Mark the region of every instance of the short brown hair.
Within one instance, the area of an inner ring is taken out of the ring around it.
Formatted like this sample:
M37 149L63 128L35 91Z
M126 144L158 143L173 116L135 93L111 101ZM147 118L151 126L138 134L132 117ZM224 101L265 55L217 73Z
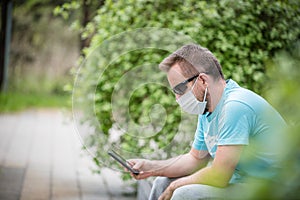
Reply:
M183 71L183 75L187 78L200 73L204 73L209 74L216 80L221 78L224 79L224 77L221 66L215 56L206 48L204 48L196 44L189 44L183 46L171 54L167 57L159 64L159 68L163 71L169 71L172 66L177 63Z

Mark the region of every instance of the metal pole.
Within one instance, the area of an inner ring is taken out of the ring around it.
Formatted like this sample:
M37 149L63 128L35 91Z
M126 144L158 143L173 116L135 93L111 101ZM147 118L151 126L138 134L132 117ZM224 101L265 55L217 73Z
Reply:
M2 1L1 24L1 31L0 38L1 42L0 49L0 81L1 91L7 91L8 83L8 70L9 62L10 44L11 38L12 18L12 9L13 5L11 0L4 0Z

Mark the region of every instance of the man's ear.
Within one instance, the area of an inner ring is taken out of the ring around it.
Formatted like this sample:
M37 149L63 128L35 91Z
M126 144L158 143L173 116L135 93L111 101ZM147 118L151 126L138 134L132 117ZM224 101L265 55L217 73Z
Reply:
M203 85L207 85L208 81L208 75L204 73L200 73L198 77L198 81L200 81Z

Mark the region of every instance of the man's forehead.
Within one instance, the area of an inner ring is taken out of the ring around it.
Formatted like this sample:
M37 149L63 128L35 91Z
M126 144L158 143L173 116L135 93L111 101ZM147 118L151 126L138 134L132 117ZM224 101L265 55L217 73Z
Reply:
M169 75L167 76L169 76L180 79L183 80L181 79L185 79L187 78L183 76L183 73L179 65L177 64L176 64L172 66L169 70L167 74Z
M167 74L168 80L171 86L173 86L185 80L186 78L185 76L184 78L181 68L177 65L175 63L175 65L171 67Z

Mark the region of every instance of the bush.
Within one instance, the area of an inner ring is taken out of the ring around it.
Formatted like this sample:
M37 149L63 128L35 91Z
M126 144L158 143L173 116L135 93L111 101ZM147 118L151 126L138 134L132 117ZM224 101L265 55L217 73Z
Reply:
M272 61L267 66L269 75L273 77L269 83L270 87L266 95L268 99L282 114L289 126L284 134L286 138L282 138L282 141L288 141L288 147L284 149L283 168L274 182L253 182L247 194L243 194L245 199L271 199L299 199L300 183L299 184L300 175L299 171L300 167L300 138L299 134L300 128L299 120L300 116L299 112L300 110L300 104L298 103L300 96L300 92L298 88L300 84L300 41L293 45L291 50L278 53ZM239 194L240 194L240 191L235 191Z
M128 156L159 158L165 158L183 151L189 148L189 143L192 139L196 119L182 114L176 103L163 74L157 70L157 64L167 55L184 43L195 42L210 49L220 61L227 79L232 78L242 85L255 91L261 93L267 80L265 62L273 56L279 50L291 45L299 36L300 10L300 2L296 1L238 0L208 1L188 0L183 2L178 0L170 1L166 0L156 1L152 0L144 1L139 0L117 1L107 0L95 17L88 25L88 31L95 30L90 47L84 50L85 58L77 78L74 90L74 108L84 107L86 117L82 120L91 125L94 129L88 137L88 145L95 155L95 161L102 167L102 161L108 160L105 151L113 145ZM158 27L153 29L148 27Z

